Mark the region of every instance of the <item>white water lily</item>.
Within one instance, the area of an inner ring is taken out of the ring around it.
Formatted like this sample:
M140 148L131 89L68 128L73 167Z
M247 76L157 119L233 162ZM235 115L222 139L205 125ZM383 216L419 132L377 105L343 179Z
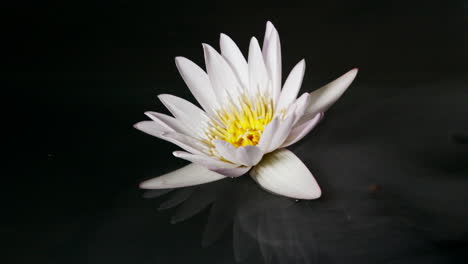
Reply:
M194 63L183 57L175 57L176 65L182 77L193 95L204 110L181 98L166 93L158 96L174 117L152 111L144 113L152 120L136 123L135 127L144 132L175 144L185 151L173 151L174 156L193 162L182 168L153 179L141 183L140 187L146 189L159 189L183 187L206 183L229 177L237 177L249 172L250 176L263 188L273 193L298 199L315 199L321 197L321 190L311 173L298 157L285 148L297 142L310 132L322 118L324 113L343 93L355 78L358 69L353 69L329 84L311 93L305 93L298 97L305 70L305 61L301 60L292 70L282 86L281 52L279 36L274 26L268 21L262 50L256 38L251 38L247 61L232 39L222 33L220 39L221 54L207 44L203 44L206 67L206 72Z

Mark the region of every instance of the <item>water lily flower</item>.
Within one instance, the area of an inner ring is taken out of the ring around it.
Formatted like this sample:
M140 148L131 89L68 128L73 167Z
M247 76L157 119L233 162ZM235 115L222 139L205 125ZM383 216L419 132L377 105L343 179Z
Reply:
M146 189L161 189L183 187L206 183L229 177L237 177L249 172L250 176L263 188L272 193L298 199L315 199L321 197L321 190L312 174L296 155L285 148L299 141L313 129L323 117L323 113L341 96L355 78L358 70L353 69L320 89L298 96L305 70L305 61L301 60L292 70L282 85L282 73L280 39L277 31L271 22L267 22L262 49L255 37L251 38L247 61L231 38L224 34L220 36L221 54L208 44L203 44L206 72L194 63L183 57L175 57L176 65L183 79L201 108L177 96L166 94L159 95L159 98L173 116L152 112L144 113L152 120L135 123L135 128L176 145L184 150L172 152L174 156L191 162L191 164L161 176L142 182L140 187Z

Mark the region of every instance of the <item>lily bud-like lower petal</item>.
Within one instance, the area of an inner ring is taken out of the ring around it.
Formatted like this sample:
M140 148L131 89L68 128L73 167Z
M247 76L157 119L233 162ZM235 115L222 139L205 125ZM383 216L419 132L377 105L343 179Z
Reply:
M192 163L186 166L176 170L155 178L145 181L140 184L140 188L145 189L161 189L176 188L197 185L215 181L225 178L225 176L221 174L211 171L206 168L202 166L198 165Z
M261 162L250 171L251 177L261 186L265 189L273 193L280 195L298 199L306 199L308 200L320 198L321 194L321 190L312 174L297 156L287 149L281 149L264 156Z

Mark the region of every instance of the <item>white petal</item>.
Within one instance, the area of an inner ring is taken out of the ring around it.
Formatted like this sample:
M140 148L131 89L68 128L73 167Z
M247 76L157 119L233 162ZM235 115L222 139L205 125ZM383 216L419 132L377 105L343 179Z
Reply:
M310 132L320 121L323 117L323 113L318 113L314 118L303 123L298 126L295 126L291 131L288 137L282 145L281 148L286 147L291 145L299 141L300 140Z
M174 150L173 155L177 157L203 166L209 168L207 169L226 168L232 168L239 167L239 165L218 160L212 157L208 156L195 155L187 152L181 151L175 151Z
M280 122L280 124L274 134L274 136L271 141L269 145L269 149L268 149L267 153L275 150L281 146L288 136L293 126L293 123L295 119L295 115L294 114L289 116L285 119Z
M145 189L159 189L174 188L190 186L202 184L218 180L225 178L225 176L209 170L201 166L194 164L190 164L186 166L179 169L155 178L145 181L140 184L140 188Z
M272 121L266 126L262 135L259 142L258 147L261 148L264 153L268 153L278 148L285 141L289 134L292 128L293 123L295 119L295 115L293 114L287 117L286 119L282 120L276 118Z
M277 110L285 109L296 100L299 91L302 84L303 79L305 70L305 60L303 59L294 67L286 80L277 103Z
M304 115L307 108L309 104L309 99L310 95L309 93L305 93L301 95L292 105L295 109L295 111L294 112L296 117L294 122L293 123L294 127L295 126L299 123L297 123L302 117Z
M272 23L268 20L266 27L265 35L262 50L264 59L268 73L272 82L272 94L274 102L276 102L279 96L281 88L282 69L281 60L281 48L279 35Z
M250 167L240 166L242 167L232 168L228 168L212 169L213 171L224 175L228 177L238 177L243 175L250 170L251 167Z
M201 141L193 137L179 133L175 132L166 132L162 134L162 138L165 140L177 145L187 151L194 154L201 155L209 155L209 149L207 145Z
M161 138L162 134L170 131L167 127L161 125L153 121L142 121L135 124L134 123L134 128L135 128L150 135L160 138Z
M259 44L256 38L253 37L250 42L248 58L249 76L249 93L253 95L260 91L263 95L267 91L269 83L269 78L268 74Z
M192 130L191 136L192 135L199 137L203 136L203 130L205 126L209 119L202 110L193 104L186 100L176 96L167 94L162 94L158 96L161 101L166 107L174 116L178 120L184 125L188 128Z
M208 76L203 69L188 59L183 57L176 57L175 59L176 65L183 79L191 92L195 98L200 104L204 110L211 114L212 114L212 110L216 108L216 98Z
M238 47L232 39L228 36L224 34L220 34L220 46L222 55L230 65L233 69L236 75L239 79L243 87L247 87L248 83L248 65L246 60L242 53Z
M339 98L346 90L352 82L356 76L358 72L357 68L351 70L337 79L324 86L321 88L310 93L310 103L305 115L310 118L320 112L325 112L330 106L336 102Z
M298 199L318 199L321 195L321 190L313 176L306 166L302 163L300 159L290 151L285 149L281 149L265 156L259 164L253 168L250 172L251 177L260 185L265 189L273 193L280 195Z
M237 164L241 164L236 155L237 149L231 144L223 140L214 140L211 142L215 145L215 149L218 153L220 155L225 159L233 163Z
M154 112L149 111L145 112L145 116L146 115L154 121L164 127L165 127L167 132L176 132L181 133L187 135L191 135L192 131L181 123L180 121L171 116L165 114Z
M218 103L222 104L226 100L228 95L235 96L240 93L241 88L235 75L231 67L221 55L213 48L207 44L203 44L204 53L206 66L209 78L213 88L214 92L218 99Z
M146 133L164 140L172 143L191 153L202 155L207 155L203 148L202 143L196 139L192 137L175 132L163 131L160 125L153 121L143 121L134 125L135 128Z
M236 164L250 167L258 163L261 159L263 155L262 151L259 147L248 145L250 146L236 147L231 144L223 140L213 140L213 144L215 145L215 149L218 153L221 156L225 159L231 162Z
M271 122L266 125L262 134L260 138L260 140L257 146L265 153L268 153L270 143L273 139L275 135L276 130L277 131L281 121L280 121L278 117L275 117Z
M253 166L257 164L261 159L263 157L263 153L259 147L250 145L249 145L237 148L236 153L236 157L240 164L247 166Z

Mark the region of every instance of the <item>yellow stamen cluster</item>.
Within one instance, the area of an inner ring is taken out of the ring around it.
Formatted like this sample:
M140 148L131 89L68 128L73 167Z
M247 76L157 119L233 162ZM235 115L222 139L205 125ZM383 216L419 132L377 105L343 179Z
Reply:
M236 105L231 100L221 109L217 111L217 120L211 120L207 133L208 141L210 142L215 139L223 140L232 144L233 146L238 147L249 145L257 145L265 127L273 118L274 112L272 100L268 96L262 95L258 95L252 98L246 95L240 95Z

